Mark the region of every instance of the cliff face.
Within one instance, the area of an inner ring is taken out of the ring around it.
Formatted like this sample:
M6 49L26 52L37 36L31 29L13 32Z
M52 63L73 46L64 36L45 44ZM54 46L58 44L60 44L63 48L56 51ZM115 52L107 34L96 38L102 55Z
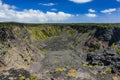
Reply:
M3 80L9 80L9 78L11 78L15 80L24 80L24 78L28 78L31 80L43 79L44 80L48 79L49 80L77 80L75 79L82 80L116 80L113 78L119 78L118 76L114 76L114 74L120 75L119 74L119 66L120 58L119 60L120 48L119 49L120 42L119 44L120 38L120 28L116 27L112 27L108 28L91 26L87 27L83 26L71 26L73 25L65 26L47 26L47 27L43 25L39 26L34 26L34 27L22 25L23 26L17 26L1 27L0 30L0 66L2 75L0 77ZM9 74L5 74L4 70L5 71L9 73ZM11 73L12 71L17 73L16 74L12 73ZM11 74L13 76L8 75Z

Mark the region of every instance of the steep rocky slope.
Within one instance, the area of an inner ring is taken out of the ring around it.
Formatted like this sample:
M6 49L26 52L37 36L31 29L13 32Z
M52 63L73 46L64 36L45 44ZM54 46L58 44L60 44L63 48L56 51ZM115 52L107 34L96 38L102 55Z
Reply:
M103 27L96 25L92 26L88 24L87 26L74 25L70 24L52 25L31 25L20 24L4 25L0 24L1 25L0 30L0 80L26 80L24 79L31 80L118 80L120 79L119 74L120 76L120 28L116 26L117 27Z

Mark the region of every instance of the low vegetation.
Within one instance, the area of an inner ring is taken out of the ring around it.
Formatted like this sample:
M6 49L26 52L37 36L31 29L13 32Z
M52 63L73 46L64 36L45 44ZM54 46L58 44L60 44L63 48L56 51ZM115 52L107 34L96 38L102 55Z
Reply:
M70 69L68 73L69 78L70 77L72 77L76 78L77 76L77 70L75 69Z
M116 51L119 55L120 53L120 47L117 47Z
M62 72L66 70L65 68L57 68L56 67L55 72Z
M102 23L104 24L98 23L76 23L66 24L68 23L64 24L58 24L60 23L56 24L30 24L22 23L8 22L9 23L6 22L4 23L0 23L0 27L7 27L5 28L12 26L19 26L24 27L22 26L34 27L38 27L42 26L46 27L53 26L62 26L60 27L65 26L71 26L75 28L76 26L83 27L90 27L88 26L93 27L91 26L96 27L100 27L109 28L114 26L115 27L120 27L120 24L118 23L109 23L111 24L107 23Z

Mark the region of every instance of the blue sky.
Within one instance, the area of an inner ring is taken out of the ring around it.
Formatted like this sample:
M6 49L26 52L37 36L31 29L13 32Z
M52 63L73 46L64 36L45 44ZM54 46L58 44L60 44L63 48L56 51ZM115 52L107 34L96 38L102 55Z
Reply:
M34 23L120 23L120 0L0 0L0 22L13 21L17 22Z

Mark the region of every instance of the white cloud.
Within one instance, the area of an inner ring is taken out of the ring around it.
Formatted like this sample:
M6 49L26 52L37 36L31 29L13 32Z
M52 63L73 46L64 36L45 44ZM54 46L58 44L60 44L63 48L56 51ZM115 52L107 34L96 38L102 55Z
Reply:
M89 12L97 12L93 9L88 9Z
M9 9L13 9L17 8L13 5L11 5L11 6L6 4L2 4L2 1L0 0L0 10L5 10Z
M87 17L87 16L82 14L78 14L78 15L71 18L72 19L67 20L67 22L78 23L120 23L120 13L118 12L116 12L116 13L108 15L106 14L98 14L97 17L91 18Z
M35 10L31 9L28 10L26 9L22 11L16 11L14 7L7 4L3 4L1 0L0 3L0 22L7 21L23 22L27 22L28 23L32 22L32 23L47 22L57 22L66 20L74 15L67 13L65 13L60 11L55 13L56 12L48 12L50 11L46 12L46 13L39 10Z
M52 8L51 11L57 11L57 9L56 8Z
M56 4L54 3L44 3L46 4L42 3L39 3L39 5L48 6L54 6Z
M88 16L86 17L97 17L97 15L96 14L88 13L84 15Z
M68 0L73 2L76 3L87 3L93 1L91 0Z
M116 11L118 9L114 8L109 8L111 9L107 9L100 11L103 13L107 13L111 14L111 13Z
M115 0L118 2L120 2L120 0Z

